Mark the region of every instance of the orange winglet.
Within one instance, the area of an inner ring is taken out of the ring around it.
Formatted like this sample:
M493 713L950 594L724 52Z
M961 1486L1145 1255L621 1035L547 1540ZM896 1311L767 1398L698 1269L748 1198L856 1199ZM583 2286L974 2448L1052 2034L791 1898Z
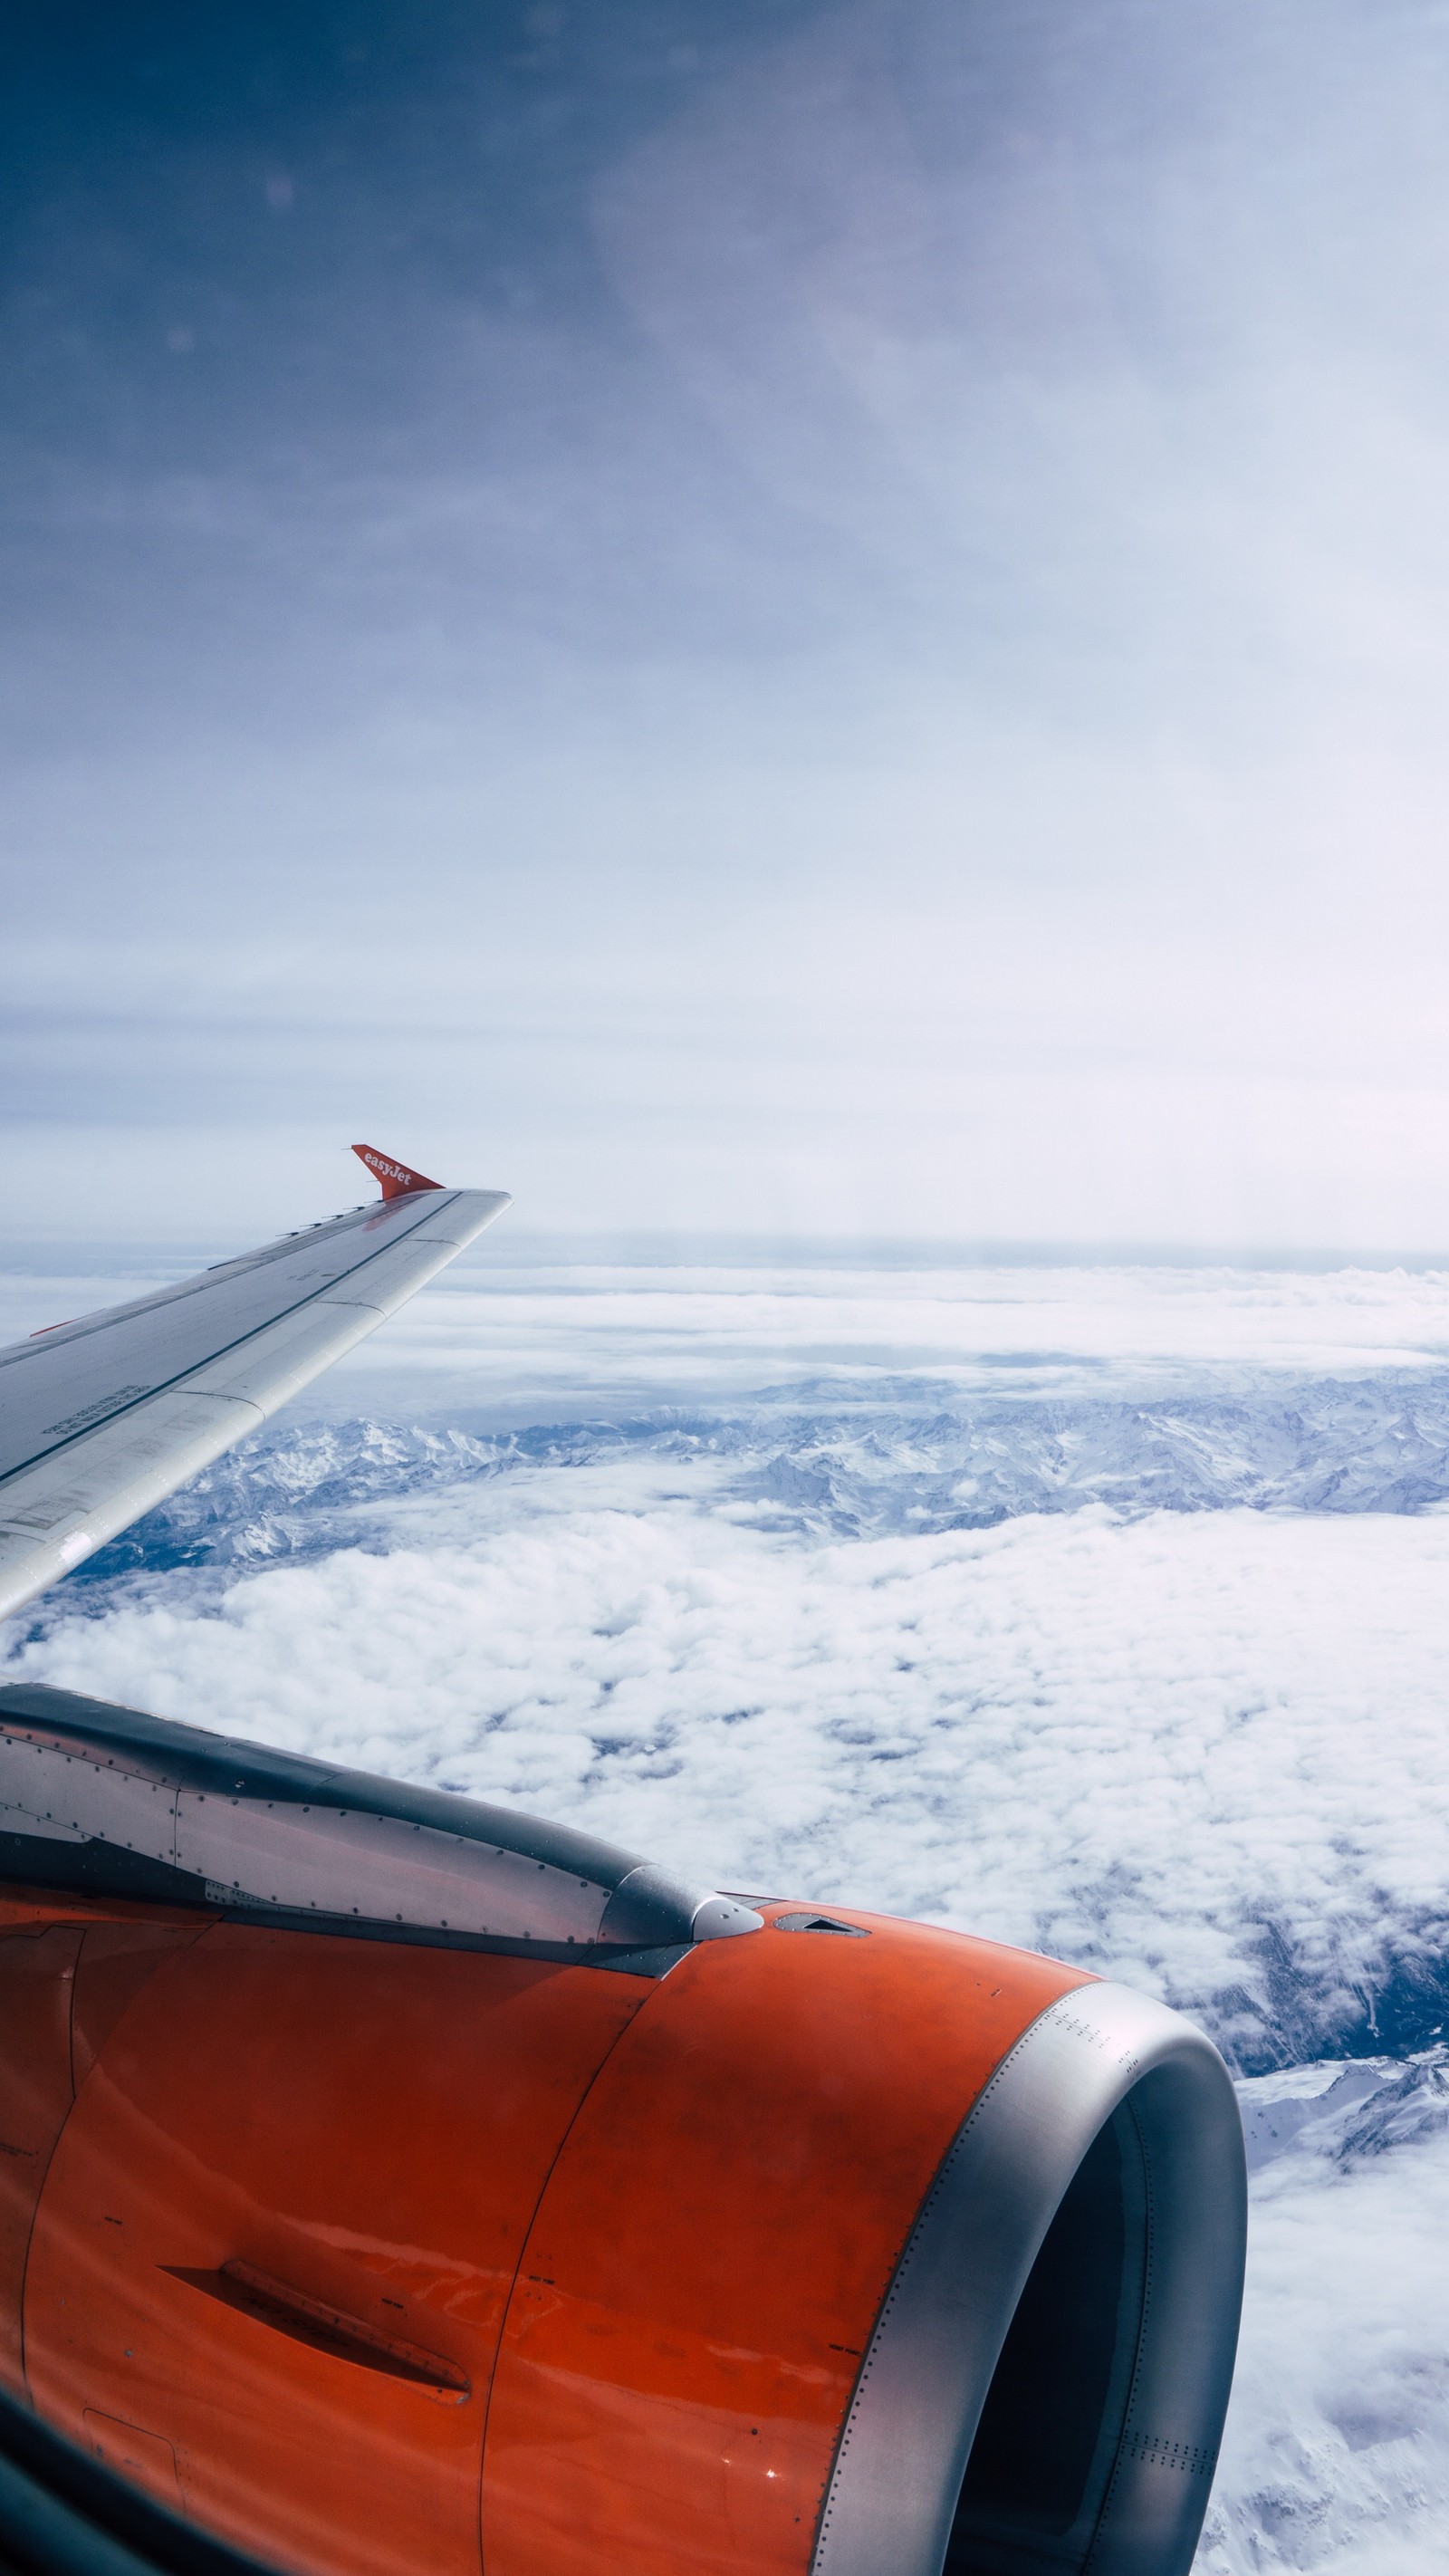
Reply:
M389 1158L366 1144L356 1144L351 1148L379 1181L384 1201L415 1191L437 1189L444 1186Z

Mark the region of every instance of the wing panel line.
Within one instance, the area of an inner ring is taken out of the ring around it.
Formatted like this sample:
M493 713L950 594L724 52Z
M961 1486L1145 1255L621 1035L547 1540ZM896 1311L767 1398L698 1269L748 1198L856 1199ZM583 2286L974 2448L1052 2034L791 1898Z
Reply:
M366 1269L369 1264L409 1240L428 1215L442 1210L426 1210L397 1237L366 1254L341 1279L326 1282L198 1361L194 1361L171 1377L149 1386L112 1410L101 1413L14 1463L0 1478L0 1495L12 1480L41 1462L61 1456L69 1448L93 1432L138 1411L160 1395L178 1390L187 1380L260 1338L262 1334L309 1306L329 1302L329 1292ZM338 1303L352 1303L385 1319L387 1310L372 1307L369 1300L334 1300ZM439 1244L438 1249L446 1255L463 1247ZM116 1318L108 1316L91 1328L97 1331ZM450 1204L464 1194L451 1193ZM16 1357L24 1356L23 1344Z

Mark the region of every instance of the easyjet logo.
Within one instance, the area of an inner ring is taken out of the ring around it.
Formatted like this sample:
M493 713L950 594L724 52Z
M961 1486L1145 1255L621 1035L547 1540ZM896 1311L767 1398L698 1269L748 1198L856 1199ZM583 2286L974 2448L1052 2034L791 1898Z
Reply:
M432 1190L441 1186L409 1167L400 1164L372 1148L359 1143L352 1148L369 1170L381 1181L385 1198L421 1190Z

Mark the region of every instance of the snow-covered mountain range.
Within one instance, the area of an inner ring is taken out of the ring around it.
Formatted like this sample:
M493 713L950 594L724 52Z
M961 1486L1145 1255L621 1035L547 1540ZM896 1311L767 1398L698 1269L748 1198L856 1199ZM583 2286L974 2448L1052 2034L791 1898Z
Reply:
M1417 1514L1449 1503L1449 1370L1405 1370L1349 1379L1267 1380L1147 1403L1113 1396L969 1401L918 1382L872 1387L869 1400L846 1405L830 1382L785 1389L751 1408L683 1413L677 1409L496 1432L363 1419L280 1428L231 1453L91 1562L79 1579L93 1586L128 1568L248 1562L324 1552L351 1539L403 1499L489 1478L643 1458L712 1471L716 1498L762 1505L779 1525L852 1537L990 1527L1021 1514L1068 1513L1099 1502L1121 1516L1228 1509Z

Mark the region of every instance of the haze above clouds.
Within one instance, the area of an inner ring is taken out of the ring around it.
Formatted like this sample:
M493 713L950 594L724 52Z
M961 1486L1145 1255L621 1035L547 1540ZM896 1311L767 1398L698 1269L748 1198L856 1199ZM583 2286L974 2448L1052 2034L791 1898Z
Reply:
M565 6L188 10L21 10L8 95L6 746L13 1201L32 1234L296 1220L333 1201L336 1144L364 1132L445 1176L513 1186L534 1225L1434 1247L1449 1194L1444 867L1446 27L1431 0L980 5L633 0L604 17Z

